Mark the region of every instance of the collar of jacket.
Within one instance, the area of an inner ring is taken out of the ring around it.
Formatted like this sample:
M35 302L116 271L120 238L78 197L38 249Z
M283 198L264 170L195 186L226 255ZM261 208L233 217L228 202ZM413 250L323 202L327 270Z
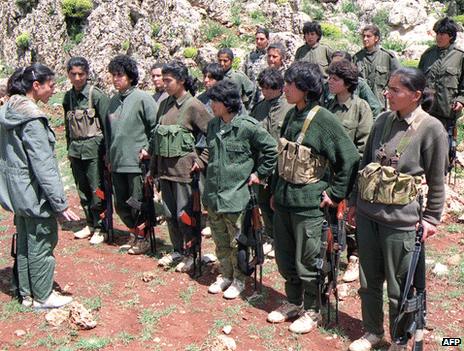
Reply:
M136 88L136 86L132 86L125 91L121 93L121 92L119 93L121 101L122 100L123 100L133 92Z
M369 50L365 49L366 55L373 55L379 51L380 49L380 45L378 44L376 45L375 46L372 51L367 51Z
M397 111L395 115L395 117L400 121L404 121L409 125L411 125L418 116L424 114L425 112L419 104L415 110L414 110L409 114L403 117L400 117Z
M187 93L183 95L183 96L177 99L175 99L175 101L177 108L179 108L187 101L191 98L192 98L192 96L189 92L185 92Z
M84 97L88 99L89 97L90 85L88 81L87 81L84 86L82 90L77 92L73 86L72 90L76 97L80 96L78 95L83 95Z

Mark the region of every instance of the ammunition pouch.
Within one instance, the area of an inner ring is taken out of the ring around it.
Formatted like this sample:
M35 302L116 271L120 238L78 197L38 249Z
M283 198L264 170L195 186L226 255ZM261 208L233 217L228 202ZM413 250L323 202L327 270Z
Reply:
M76 140L85 139L97 136L102 135L100 123L99 119L95 116L95 111L93 108L89 109L78 109L67 112L66 116L66 120L71 140Z
M159 125L155 128L154 143L153 151L155 155L168 158L175 157L181 157L194 151L195 147L195 138L189 130L178 124L173 125Z
M422 179L420 176L414 176L399 172L394 168L390 166L382 166L378 163L372 162L359 172L358 177L358 191L362 200L374 203L389 205L406 205L415 200L420 191Z
M328 162L323 156L313 153L312 149L294 142L292 142L284 138L280 138L278 142L278 170L279 176L289 183L296 184L309 184L318 182L324 175Z

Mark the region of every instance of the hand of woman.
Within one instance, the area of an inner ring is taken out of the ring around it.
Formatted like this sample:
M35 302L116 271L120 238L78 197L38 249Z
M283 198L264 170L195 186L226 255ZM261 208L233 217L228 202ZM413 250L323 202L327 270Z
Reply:
M320 204L320 208L323 208L327 206L336 208L338 204L330 199L331 198L327 195L326 191L323 191L322 196L322 200Z
M144 149L141 149L139 152L139 160L149 159L151 158L150 154Z
M61 219L63 221L77 221L81 218L70 209L68 208L59 214L59 219Z
M258 177L255 173L252 173L249 178L248 181L248 185L250 186L254 184L260 184L260 181Z
M352 227L355 228L356 228L356 206L352 206L348 208L347 219L347 224Z
M432 236L436 234L437 233L437 229L436 226L424 220L422 222L423 230L423 234L422 239L423 243L427 238ZM417 223L416 224L416 230L417 230L419 226L419 222Z

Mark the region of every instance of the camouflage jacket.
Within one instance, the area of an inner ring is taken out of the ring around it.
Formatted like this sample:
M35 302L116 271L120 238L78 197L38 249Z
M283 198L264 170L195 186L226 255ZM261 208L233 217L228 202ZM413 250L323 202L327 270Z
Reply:
M393 53L379 46L371 52L368 52L365 48L356 53L353 59L359 70L361 77L365 78L369 86L376 95L384 107L386 102L383 93L387 85L391 73L395 70L400 67L399 62Z
M419 68L423 71L426 76L428 86L435 91L434 102L430 114L440 119L448 119L455 120L458 116L451 108L453 103L457 101L464 104L464 52L453 44L446 49L439 49L436 45L426 50L421 57L419 64Z

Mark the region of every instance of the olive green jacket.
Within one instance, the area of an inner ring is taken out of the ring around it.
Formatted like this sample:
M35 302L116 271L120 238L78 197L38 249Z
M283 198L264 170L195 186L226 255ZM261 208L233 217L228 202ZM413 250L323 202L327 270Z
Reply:
M103 133L100 135L86 139L76 140L70 138L69 126L66 122L66 116L69 111L74 111L78 109L85 110L89 108L89 92L91 84L87 83L82 90L83 91L78 92L73 88L67 91L64 96L62 104L64 110L65 126L66 138L68 149L68 155L71 157L78 158L83 160L99 158L99 150L103 140ZM108 110L109 103L109 99L107 95L97 87L94 87L92 95L92 104L95 111L95 118L99 118L101 130L104 128L104 120Z
M106 121L105 122L105 136L107 139L109 151L109 159L113 172L122 173L141 173L138 156L141 149L148 150L150 142L156 123L156 118L158 107L152 96L136 87L132 87L123 93L117 93L111 98Z
M313 152L326 158L329 163L324 177L314 184L293 184L278 176L278 170L274 175L271 187L274 197L274 205L284 211L291 211L309 217L319 217L323 215L320 205L322 192L326 191L328 195L333 201L338 202L346 197L350 190L355 178L359 160L359 153L336 116L325 108L321 108L314 117L303 139L302 145L311 148ZM307 115L317 103L311 101L303 110L291 109L285 118L280 135L290 141L296 141Z
M263 128L259 124L254 118L241 114L234 117L229 123L225 123L219 118L215 118L209 122L207 134L207 145L209 152L209 159L203 196L203 204L217 213L234 213L244 211L250 199L248 187L248 181L252 172L256 172L259 179L265 181L267 177L271 175L276 163L277 151L277 144L270 134Z
M360 72L360 76L364 78L383 106L385 106L386 101L383 93L388 83L391 73L401 66L399 62L393 53L379 46L371 52L369 52L365 49L360 50L354 55L353 60Z
M457 118L458 114L451 109L453 102L460 102L464 105L464 52L453 44L446 49L439 49L436 45L426 50L421 57L418 67L425 73L428 87L435 91L434 102L430 114L440 119L453 120Z
M282 125L284 119L287 113L294 105L288 103L284 94L281 95L281 96L271 100L267 100L263 99L259 103L255 105L249 115L260 121L262 126L274 137L274 139L278 140L280 136L280 132Z
M307 61L311 63L318 64L325 78L328 76L328 67L331 61L333 50L329 47L323 44L318 43L312 47L311 47L306 44L298 48L295 54L295 61Z
M362 157L369 134L373 124L373 119L371 110L367 102L359 97L354 95L340 105L336 97L333 97L326 106L328 110L335 114L339 119L348 135L355 145L361 157Z
M243 67L244 72L252 82L256 82L259 73L267 67L267 49L261 50L256 49L245 56L245 61Z
M252 101L255 90L255 87L253 83L243 72L234 70L235 69L231 68L226 72L225 71L224 79L228 79L232 81L236 85L239 90L244 106L248 109Z
M21 95L13 95L6 104L0 108L0 205L9 211L13 212L17 215L26 217L45 218L52 217L65 210L68 206L54 150L56 140L55 135L51 128L47 117L31 99Z

